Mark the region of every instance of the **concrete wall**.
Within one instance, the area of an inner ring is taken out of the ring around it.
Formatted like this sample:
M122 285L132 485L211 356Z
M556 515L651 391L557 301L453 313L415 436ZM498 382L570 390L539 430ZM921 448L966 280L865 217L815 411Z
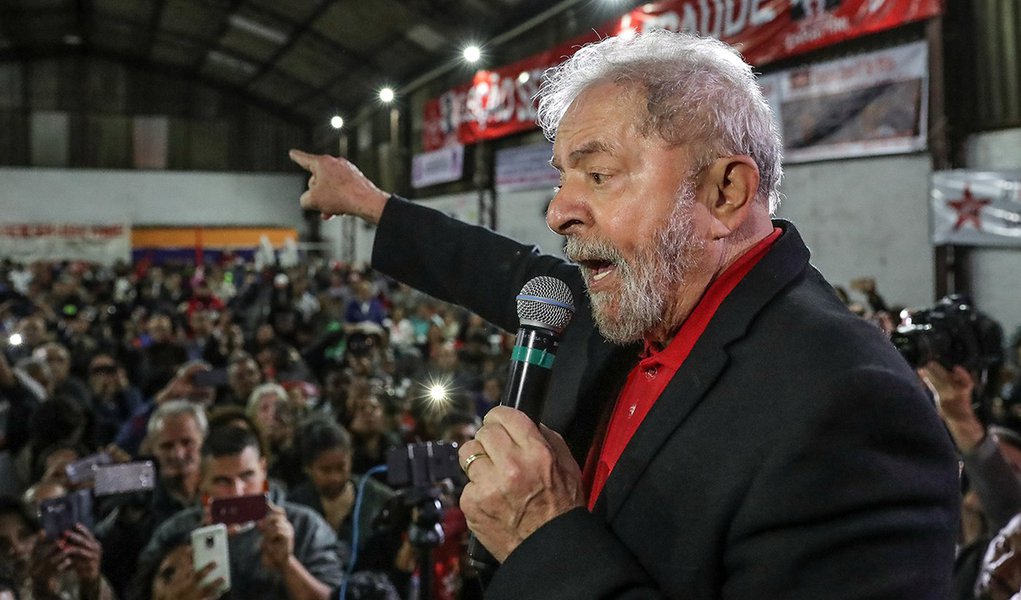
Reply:
M1021 249L987 248L974 248L971 255L973 298L977 307L1000 321L1008 338L1021 326ZM1021 170L1021 129L1012 129L972 136L967 145L967 168L977 170Z
M294 227L304 232L305 228L297 202L306 182L302 174L256 174L246 173L80 170L32 168L0 168L0 223L74 223L81 224L128 223L134 225L272 225Z
M835 285L843 285L850 293L849 282L856 277L869 276L876 278L879 291L889 303L910 306L926 306L934 301L934 252L929 240L928 190L931 165L928 155L904 155L812 163L786 166L782 191L786 196L777 215L795 222L812 253L812 263Z

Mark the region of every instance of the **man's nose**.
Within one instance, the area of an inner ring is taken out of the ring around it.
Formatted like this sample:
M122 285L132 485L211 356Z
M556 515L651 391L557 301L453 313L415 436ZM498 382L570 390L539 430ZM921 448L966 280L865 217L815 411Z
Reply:
M588 224L591 220L589 210L582 194L571 184L564 182L551 201L546 214L546 219L549 229L555 233L565 235L572 233Z

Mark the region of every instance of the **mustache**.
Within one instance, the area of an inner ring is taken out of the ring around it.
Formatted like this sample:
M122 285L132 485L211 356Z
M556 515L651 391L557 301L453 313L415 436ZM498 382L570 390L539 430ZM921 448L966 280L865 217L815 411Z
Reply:
M607 241L598 239L584 239L576 237L568 237L565 246L565 253L573 262L580 263L584 261L602 261L617 265L624 264L624 259L619 250Z

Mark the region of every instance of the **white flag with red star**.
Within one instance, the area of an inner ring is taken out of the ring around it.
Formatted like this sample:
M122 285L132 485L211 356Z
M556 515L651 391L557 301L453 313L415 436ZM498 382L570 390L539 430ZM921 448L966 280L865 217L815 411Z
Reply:
M932 231L933 245L1021 246L1021 172L953 170L933 172L930 196Z

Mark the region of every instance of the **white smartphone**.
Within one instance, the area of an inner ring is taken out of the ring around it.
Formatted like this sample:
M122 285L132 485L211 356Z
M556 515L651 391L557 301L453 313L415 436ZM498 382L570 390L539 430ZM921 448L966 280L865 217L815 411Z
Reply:
M217 595L222 594L231 588L227 528L222 524L216 524L192 530L191 536L194 568L196 572L200 570L211 562L215 561L216 565L213 571L206 576L201 583L205 585L221 577L224 582L222 586L216 590Z

